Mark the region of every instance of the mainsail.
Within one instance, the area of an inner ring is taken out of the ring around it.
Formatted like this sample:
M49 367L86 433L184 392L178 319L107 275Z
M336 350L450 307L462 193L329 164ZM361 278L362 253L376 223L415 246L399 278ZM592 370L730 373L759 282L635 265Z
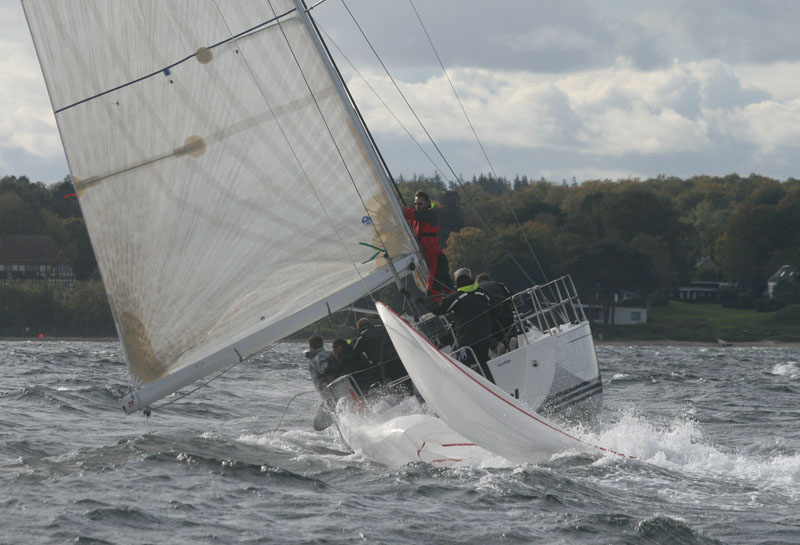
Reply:
M370 259L378 248L385 249L402 275L412 262L423 265L385 173L300 0L142 0L134 2L22 0L47 85L64 148L127 361L138 390L123 401L126 412L139 409L208 374L242 359L392 280L385 258Z

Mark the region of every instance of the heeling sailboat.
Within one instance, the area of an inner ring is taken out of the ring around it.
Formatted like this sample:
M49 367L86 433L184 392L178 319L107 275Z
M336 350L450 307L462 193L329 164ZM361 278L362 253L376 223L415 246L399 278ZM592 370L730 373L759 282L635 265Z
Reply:
M392 264L381 256L369 262L374 250L362 243L385 249L399 275L425 270L418 246L400 212L392 187L300 0L216 2L207 0L126 2L22 0L43 72L70 168L125 355L136 389L122 401L126 412L139 410L199 379L264 349L269 345L393 280Z
M403 217L392 184L302 1L290 0L219 2L207 0L112 3L90 0L53 3L42 0L23 0L71 170L135 389L121 401L127 413L142 409L199 379L249 357L291 333L405 275L426 272L417 243ZM597 407L602 389L589 328L568 277L514 296L516 349L489 362L500 390L533 410ZM484 404L504 426L494 435L474 434L468 421L445 409L440 417L384 412L376 423L339 422L343 436L353 447L381 451L373 456L394 463L416 459L448 464L486 451L505 452L501 444L516 433L513 422L503 418L503 404ZM564 441L552 441L532 427L524 444L538 444L537 457L564 448ZM420 388L430 395L447 394L442 383ZM414 383L429 380L410 366ZM419 323L420 329L442 323L436 318ZM423 352L409 348L406 358ZM527 459L521 450L511 458ZM453 360L436 356L446 366Z

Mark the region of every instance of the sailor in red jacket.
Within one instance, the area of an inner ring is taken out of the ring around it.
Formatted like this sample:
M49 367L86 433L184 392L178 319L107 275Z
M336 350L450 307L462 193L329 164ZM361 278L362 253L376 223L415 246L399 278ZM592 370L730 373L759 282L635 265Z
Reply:
M404 216L410 223L414 233L419 242L428 265L429 272L427 286L427 294L435 296L434 300L438 302L442 293L450 293L452 289L449 272L449 266L447 258L440 246L438 241L439 223L438 214L427 193L421 190L416 192L414 199L414 208L403 207Z

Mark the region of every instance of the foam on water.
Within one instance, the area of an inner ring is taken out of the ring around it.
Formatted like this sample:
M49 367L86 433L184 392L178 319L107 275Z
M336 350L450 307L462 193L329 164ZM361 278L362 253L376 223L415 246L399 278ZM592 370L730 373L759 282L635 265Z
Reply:
M713 445L705 439L700 425L689 416L680 416L665 424L653 424L633 410L626 410L618 421L598 432L582 432L582 439L634 456L640 461L668 469L699 474L713 474L724 475L749 482L755 486L776 485L793 491L800 479L800 454L789 455L761 456L729 450ZM610 462L610 456L598 463Z
M776 375L783 376L787 376L792 379L800 379L800 367L798 367L798 363L794 361L789 361L789 362L777 364L771 369L771 374Z

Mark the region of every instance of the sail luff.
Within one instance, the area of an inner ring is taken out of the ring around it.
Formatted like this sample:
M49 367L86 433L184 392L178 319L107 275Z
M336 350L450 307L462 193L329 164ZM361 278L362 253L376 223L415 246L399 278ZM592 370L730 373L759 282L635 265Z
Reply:
M305 25L312 40L317 49L343 103L358 136L392 205L402 218L402 209L396 192L396 188L390 179L376 150L372 139L368 134L363 120L353 106L350 95L330 54L303 0L294 0L297 12ZM423 275L427 275L427 262L421 258L422 252L408 222L403 222L403 227L416 249L420 270Z

